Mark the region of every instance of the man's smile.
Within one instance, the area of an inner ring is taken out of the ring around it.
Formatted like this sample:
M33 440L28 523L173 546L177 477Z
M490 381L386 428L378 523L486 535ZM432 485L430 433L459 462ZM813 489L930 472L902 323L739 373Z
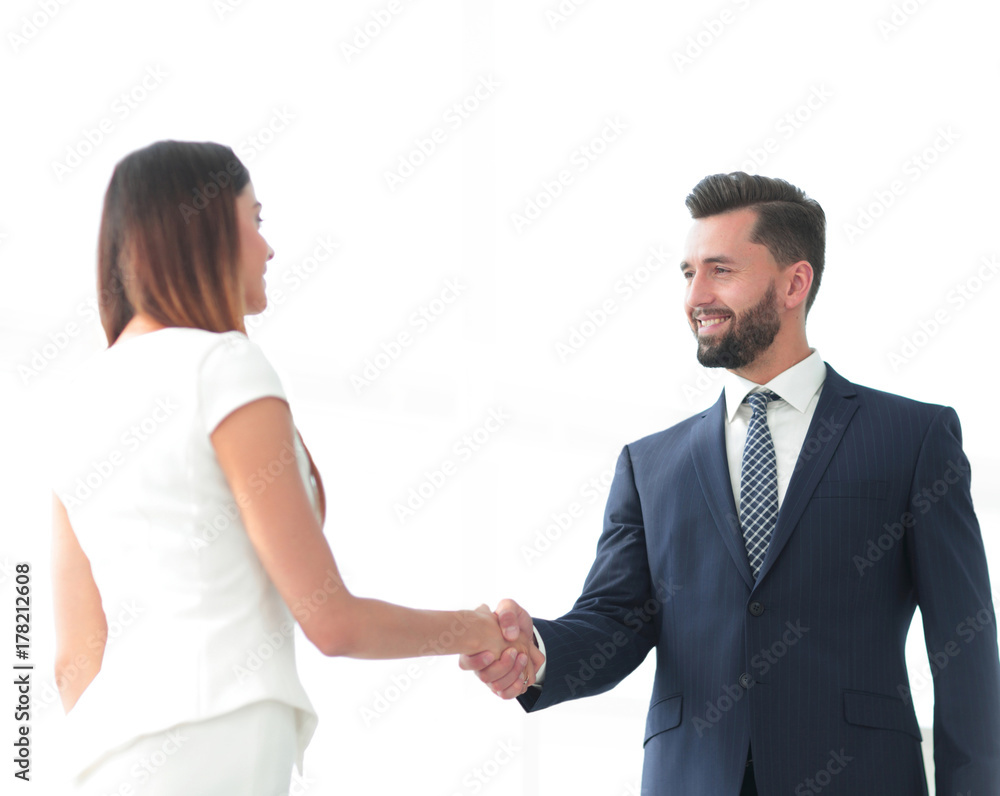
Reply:
M733 316L727 315L704 315L694 319L699 335L715 333L721 330L719 328Z

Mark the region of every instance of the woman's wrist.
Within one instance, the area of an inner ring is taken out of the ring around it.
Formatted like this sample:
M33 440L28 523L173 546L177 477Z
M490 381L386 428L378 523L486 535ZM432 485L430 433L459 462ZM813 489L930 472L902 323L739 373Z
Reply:
M468 624L469 630L461 642L462 649L455 650L463 654L472 655L487 650L497 653L494 649L496 642L496 638L499 633L495 618L491 612L487 615L480 610L462 611L462 618L463 624Z

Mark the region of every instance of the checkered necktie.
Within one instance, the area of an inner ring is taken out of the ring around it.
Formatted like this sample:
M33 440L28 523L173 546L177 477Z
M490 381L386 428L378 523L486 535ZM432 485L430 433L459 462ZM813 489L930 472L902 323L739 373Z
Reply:
M741 466L740 505L740 520L752 573L757 577L776 523L778 512L776 458L766 414L768 401L781 399L775 393L768 391L749 393L745 400L752 407L752 416L749 425Z

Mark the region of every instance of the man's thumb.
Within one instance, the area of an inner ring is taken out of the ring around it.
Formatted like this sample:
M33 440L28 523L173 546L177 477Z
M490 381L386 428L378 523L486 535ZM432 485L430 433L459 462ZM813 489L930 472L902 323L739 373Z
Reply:
M509 641L513 641L517 639L520 631L518 623L517 613L512 609L508 607L498 608L498 621L504 638Z

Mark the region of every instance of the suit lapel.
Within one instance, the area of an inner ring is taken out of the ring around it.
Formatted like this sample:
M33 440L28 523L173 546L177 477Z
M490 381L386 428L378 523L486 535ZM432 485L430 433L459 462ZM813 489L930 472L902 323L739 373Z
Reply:
M758 582L765 577L784 546L802 515L819 481L825 472L857 407L854 386L827 365L827 376L815 412L780 509L776 526L758 576Z
M735 505L727 459L724 430L725 416L725 393L723 392L716 404L701 415L693 430L691 446L691 453L695 469L717 527L729 552L748 587L753 588L754 579L751 571Z

